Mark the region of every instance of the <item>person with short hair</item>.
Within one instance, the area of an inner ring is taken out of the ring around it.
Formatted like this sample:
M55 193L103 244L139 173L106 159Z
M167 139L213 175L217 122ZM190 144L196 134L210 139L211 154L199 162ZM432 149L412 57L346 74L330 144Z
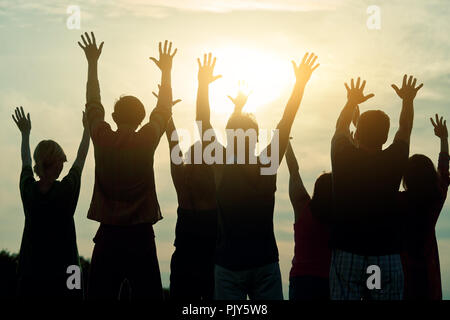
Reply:
M93 250L88 288L88 299L118 299L121 285L127 278L131 293L131 299L147 298L162 301L163 293L153 227L162 217L156 194L153 164L155 151L166 128L167 122L171 115L171 75L172 61L176 51L172 52L172 44L165 41L163 49L159 42L159 60L151 58L162 72L161 87L157 104L150 116L149 122L138 129L145 117L145 108L138 98L131 96L122 96L115 104L112 116L118 130L113 131L108 123L104 121L105 111L101 103L97 69L97 63L103 47L103 42L97 47L95 36L92 32L90 37L86 32L82 38L83 44L79 43L85 54L88 62L87 101L87 115L94 148L95 162L95 179L94 190L88 214L89 219L100 222L100 226L94 238L95 245Z
M402 88L391 85L402 100L402 110L400 115L399 128L392 144L383 151L383 146L387 141L389 130L389 117L381 110L371 110L361 114L358 120L354 138L350 135L349 127L358 105L373 97L373 94L364 95L365 82L358 78L356 82L352 79L351 86L345 85L347 92L347 102L338 119L331 145L331 154L333 186L333 223L331 234L332 257L330 272L330 292L332 300L401 300L403 296L403 285L404 281L400 254L402 250L401 216L397 204L397 195L403 172L408 160L410 137L413 125L414 109L413 102L417 92L423 85L416 86L417 79L404 75ZM374 276L380 277L380 287L369 288L367 284L368 274L368 267L373 265L378 266L382 273Z
M28 298L55 298L82 299L84 291L82 286L69 287L67 283L70 275L66 272L74 266L80 268L80 264L76 240L74 217L79 197L81 182L81 176L88 151L90 139L86 116L83 111L83 124L84 130L76 158L69 172L62 180L58 180L67 158L61 146L53 140L43 140L36 147L33 156L35 162L34 172L39 179L35 179L33 172L29 141L31 129L31 120L29 112L26 117L22 107L16 109L13 118L22 135L22 171L20 177L20 191L25 217L25 223L19 255L18 276L18 296ZM81 285L81 272L78 268L79 281Z
M262 174L263 169L268 169L264 159L270 152L278 152L275 162L276 170L284 155L288 142L291 128L302 99L305 88L314 70L319 66L316 55L306 53L299 65L292 61L296 79L296 83L277 128L278 132L264 151L258 157L255 153L259 130L258 125L253 116L243 111L248 95L240 91L236 97L231 99L234 105L234 111L227 123L227 147L223 147L214 136L215 152L221 152L223 158L221 164L213 164L218 210L218 236L215 261L215 290L214 299L219 300L244 300L248 297L252 300L283 300L283 295L278 250L274 232L273 220L276 186L276 171L272 174ZM203 63L198 59L199 69L199 93L200 97L197 101L197 121L201 121L202 127L201 137L208 130L213 130L210 121L209 85L221 76L213 76L216 59L210 54L204 56ZM243 140L235 134L246 133Z

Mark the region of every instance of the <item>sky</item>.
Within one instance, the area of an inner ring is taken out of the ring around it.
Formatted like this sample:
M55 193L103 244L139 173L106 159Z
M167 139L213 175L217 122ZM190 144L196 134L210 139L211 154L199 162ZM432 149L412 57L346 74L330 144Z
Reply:
M20 170L20 135L11 118L14 107L22 105L32 118L31 149L42 139L55 139L64 149L69 159L62 174L66 174L75 157L82 133L81 112L84 107L87 66L84 54L77 44L82 32L94 31L98 41L105 42L99 65L99 76L103 103L107 112L106 120L113 124L110 114L115 101L123 94L135 95L143 102L149 115L156 102L152 94L160 80L160 72L148 58L157 54L158 41L170 39L179 50L174 61L172 82L174 98L183 100L173 110L175 123L180 128L194 131L197 66L196 58L209 51L217 56L216 73L224 76L210 86L212 123L222 133L233 106L226 96L236 94L238 80L245 80L252 91L247 110L254 113L262 129L276 128L295 80L290 60L300 61L305 52L315 52L320 64L307 86L303 100L292 130L293 146L300 164L300 172L310 193L317 175L330 170L330 143L335 122L346 100L345 81L360 76L367 80L366 91L376 96L360 106L362 111L375 108L384 110L391 118L390 143L397 129L401 102L389 85L401 82L404 73L413 74L424 84L415 101L415 120L411 143L411 153L422 153L437 161L439 144L428 118L437 112L448 118L450 73L449 43L450 21L450 2L443 0L384 0L266 0L262 1L250 0L169 0L63 1L43 0L39 2L0 0L0 152L2 159L0 170L0 248L18 252L24 221L18 186ZM175 191L170 178L168 144L163 137L155 156L156 188L164 219L154 225L163 284L168 287L170 260L173 249L177 205ZM288 195L288 172L284 162L278 173L275 212L275 233L279 248L284 294L288 298L288 276L293 254L293 212ZM90 257L98 223L86 218L93 187L94 161L91 147L83 174L81 192L75 218L80 255ZM450 299L450 211L446 203L437 226L444 296ZM67 8L73 4L80 8L80 29L69 29ZM369 28L373 12L367 9L374 4L379 10L378 29Z

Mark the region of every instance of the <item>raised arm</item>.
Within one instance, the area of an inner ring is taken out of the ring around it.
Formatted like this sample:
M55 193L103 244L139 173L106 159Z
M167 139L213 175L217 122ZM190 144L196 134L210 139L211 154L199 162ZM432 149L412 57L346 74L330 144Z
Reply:
M22 167L30 166L31 168L32 163L30 147L29 143L29 139L31 130L31 121L29 112L26 117L22 106L15 109L15 114L11 115L13 119L20 131L22 136L21 151Z
M207 54L204 54L203 61L203 66L199 58L197 60L199 68L198 75L198 89L197 93L196 116L196 121L201 121L202 125L202 129L201 136L203 136L203 132L211 127L210 118L209 89L209 85L216 80L222 77L221 75L213 75L216 62L215 56L212 60L212 54L211 53Z
M78 44L83 50L86 56L88 63L88 76L86 92L86 103L101 103L100 90L99 82L98 77L98 60L101 54L104 42L101 43L99 47L97 47L95 36L93 32L91 32L91 36L90 38L87 32L81 37L83 43L82 45L79 41Z
M182 185L183 179L183 167L182 163L178 164L175 164L172 158L172 152L177 152L176 147L181 155L181 150L179 146L179 139L173 119L171 116L167 123L166 131L165 131L168 142L169 148L169 157L170 165L172 180L178 193ZM172 107L182 100L179 99L172 102ZM151 92L157 99L159 95L153 92ZM158 85L160 91L162 86Z
M374 96L373 94L364 95L363 91L366 83L365 79L361 84L361 80L358 76L355 87L354 79L351 79L351 83L350 88L347 83L344 84L347 91L347 100L346 104L341 112L336 125L336 130L335 135L343 134L350 138L350 133L349 128L352 121L356 122L355 117L359 117L359 104L366 101Z
M149 57L157 66L161 71L161 84L159 87L159 95L153 94L158 98L156 107L152 112L150 116L150 127L154 133L159 138L166 130L168 121L171 117L172 111L172 106L179 101L173 102L172 99L171 74L174 56L177 52L177 48L172 52L172 43L165 40L163 48L161 41L159 44L159 60L153 57Z
M289 136L291 128L302 99L305 88L314 70L318 68L319 64L315 64L317 57L313 53L309 54L307 52L298 66L293 60L292 63L295 74L296 82L289 100L285 108L282 118L277 127L279 131L278 143L279 157L279 163L281 163L284 154L289 140ZM273 150L271 145L267 147Z
M90 140L89 127L86 114L83 112L82 122L83 124L83 132L81 141L78 149L77 156L73 165L77 167L82 171L84 167L85 161L89 150Z
M393 141L403 141L409 145L411 133L412 132L414 115L414 107L413 102L418 90L422 89L423 83L416 87L417 79L410 75L409 80L406 73L403 78L402 86L400 89L394 84L392 84L392 87L400 98L402 99L402 107L399 124L399 128Z
M296 223L300 213L302 209L311 198L306 189L300 176L298 163L293 150L290 142L289 141L286 151L286 160L288 167L290 176L289 181L289 195L291 203L294 209L295 221Z
M446 120L443 120L443 117L439 117L437 113L435 116L435 120L432 119L434 118L430 118L432 124L434 128L434 132L436 136L440 139L440 153L444 153L448 154L449 152L448 136L448 132L446 124Z

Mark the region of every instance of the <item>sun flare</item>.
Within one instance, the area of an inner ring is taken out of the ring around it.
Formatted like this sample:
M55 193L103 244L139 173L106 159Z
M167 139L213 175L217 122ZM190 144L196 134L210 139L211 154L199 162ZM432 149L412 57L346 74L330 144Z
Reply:
M239 47L234 47L220 48L213 51L213 55L217 57L217 61L215 73L224 76L213 84L214 89L210 91L211 101L215 102L210 106L214 111L222 113L232 113L233 109L233 104L227 97L228 95L235 97L239 87L238 85L239 81L245 81L244 92L251 93L244 111L249 112L254 112L277 99L293 79L294 75L290 61L274 54L271 54L266 51Z

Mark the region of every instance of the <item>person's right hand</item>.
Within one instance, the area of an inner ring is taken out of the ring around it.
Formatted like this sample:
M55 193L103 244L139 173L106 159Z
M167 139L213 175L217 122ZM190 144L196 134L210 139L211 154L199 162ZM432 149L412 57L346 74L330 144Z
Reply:
M216 57L215 56L213 60L212 58L212 54L210 53L208 54L204 54L203 65L201 63L200 58L197 59L198 65L199 66L198 77L199 83L209 84L222 77L223 76L219 75L214 76L213 74L216 61Z
M95 36L93 32L92 33L91 31L92 41L87 32L86 31L84 35L80 35L84 45L84 47L79 41L78 44L83 50L85 54L88 61L89 62L97 62L101 54L104 42L103 41L97 49L97 46Z
M230 96L227 97L233 102L233 103L235 107L234 112L235 113L240 113L244 107L247 101L250 94L249 92L248 94L244 92L243 88L246 84L242 81L239 81L238 85L239 85L237 96L234 98Z
M15 116L13 113L12 117L17 126L22 133L24 133L29 134L31 130L31 121L29 112L26 117L22 106L20 108L16 108L15 111Z
M177 49L175 49L172 54L172 42L168 42L168 40L165 40L164 44L164 48L162 48L162 44L163 43L159 42L159 60L153 57L150 57L150 61L151 59L158 67L162 72L170 72L172 68L173 59L177 52Z
M180 99L174 100L173 101L171 96L171 98L171 103L170 107L172 107L183 100ZM158 100L159 98L159 94L158 94L153 91L152 93ZM159 90L161 89L161 85L158 85Z
M400 89L394 84L391 85L399 97L403 100L410 100L412 101L415 97L418 91L419 90L423 87L423 83L416 87L416 85L417 79L412 76L410 76L408 80L406 73L403 78L403 81L402 86Z
M344 83L345 87L347 91L347 98L348 102L352 104L357 105L364 102L373 97L374 97L374 94L372 94L364 95L363 91L366 83L365 79L360 85L360 78L358 77L355 87L354 79L351 79L351 87L349 87L347 83Z
M440 119L437 113L435 116L435 122L432 117L430 119L433 126L435 135L441 139L445 139L448 138L448 132L446 124L446 120L443 120L443 117L440 117Z

